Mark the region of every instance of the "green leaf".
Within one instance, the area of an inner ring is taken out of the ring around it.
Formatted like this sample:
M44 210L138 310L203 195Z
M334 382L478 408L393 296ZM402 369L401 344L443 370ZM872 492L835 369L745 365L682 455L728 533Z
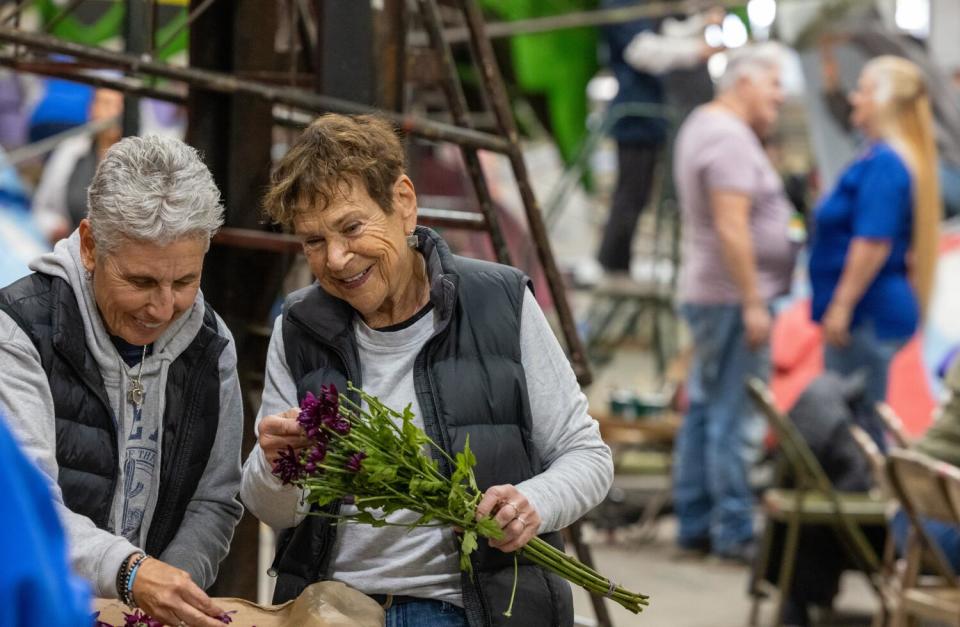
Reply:
M472 575L472 563L469 556L478 548L477 536L474 531L467 530L463 534L461 541L460 569Z
M477 531L486 538L499 539L503 537L503 532L499 525L492 517L487 516L477 521Z

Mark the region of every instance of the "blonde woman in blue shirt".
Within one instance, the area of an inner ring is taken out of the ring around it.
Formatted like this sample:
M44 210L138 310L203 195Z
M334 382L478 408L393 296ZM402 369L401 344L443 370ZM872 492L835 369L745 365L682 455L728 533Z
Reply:
M942 211L937 174L937 156L930 103L923 75L916 65L900 57L882 56L871 60L863 69L856 89L851 95L851 121L865 136L870 144L842 175L838 183L818 208L809 266L813 295L813 317L822 327L826 343L825 368L843 374L865 369L867 376L867 400L872 403L885 398L889 362L919 327L931 293L937 254L939 221Z

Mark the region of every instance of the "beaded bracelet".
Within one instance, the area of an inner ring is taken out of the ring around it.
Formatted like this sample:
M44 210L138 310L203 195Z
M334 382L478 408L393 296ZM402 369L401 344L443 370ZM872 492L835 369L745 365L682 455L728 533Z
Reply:
M127 605L133 607L132 589L129 587L131 571L141 563L147 556L145 553L141 552L131 554L123 563L118 571L116 584L117 584L118 595L121 601ZM137 556L132 559L129 558L134 555Z
M136 608L137 606L136 601L133 594L134 582L139 569L149 556L145 555L142 555L136 559L132 567L131 567L126 586L126 590L130 601L129 606Z

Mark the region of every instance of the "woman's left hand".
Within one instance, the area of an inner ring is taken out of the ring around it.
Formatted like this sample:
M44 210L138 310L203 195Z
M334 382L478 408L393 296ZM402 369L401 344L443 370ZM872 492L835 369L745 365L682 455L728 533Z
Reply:
M494 519L503 531L503 537L499 540L489 539L489 545L508 553L513 552L521 548L537 535L542 521L536 509L513 484L491 486L484 494L476 510L477 519L493 514Z
M832 302L828 307L822 319L822 327L825 340L830 346L842 347L848 345L850 341L850 336L849 331L852 314L851 308L838 303Z

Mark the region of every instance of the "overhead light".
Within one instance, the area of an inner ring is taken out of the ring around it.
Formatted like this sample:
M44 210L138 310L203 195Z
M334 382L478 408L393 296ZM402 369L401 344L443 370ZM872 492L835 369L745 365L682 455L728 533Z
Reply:
M735 48L740 47L746 44L749 38L746 26L740 18L734 14L728 14L724 19L722 23L722 43L727 48Z
M588 98L593 101L604 102L612 100L618 92L619 88L619 84L617 80L613 75L607 74L602 74L593 77L587 84L587 90Z
M714 82L718 81L725 71L728 63L727 57L725 53L720 52L712 55L707 62L707 67L709 74Z
M916 36L925 37L929 35L930 29L930 4L929 0L897 0L895 12L895 22L898 28Z
M775 20L777 7L776 0L749 0L747 7L747 14L752 27L758 29L767 29L771 27Z
M717 24L711 24L704 29L704 37L705 41L711 48L717 48L723 46L723 31L721 26Z

